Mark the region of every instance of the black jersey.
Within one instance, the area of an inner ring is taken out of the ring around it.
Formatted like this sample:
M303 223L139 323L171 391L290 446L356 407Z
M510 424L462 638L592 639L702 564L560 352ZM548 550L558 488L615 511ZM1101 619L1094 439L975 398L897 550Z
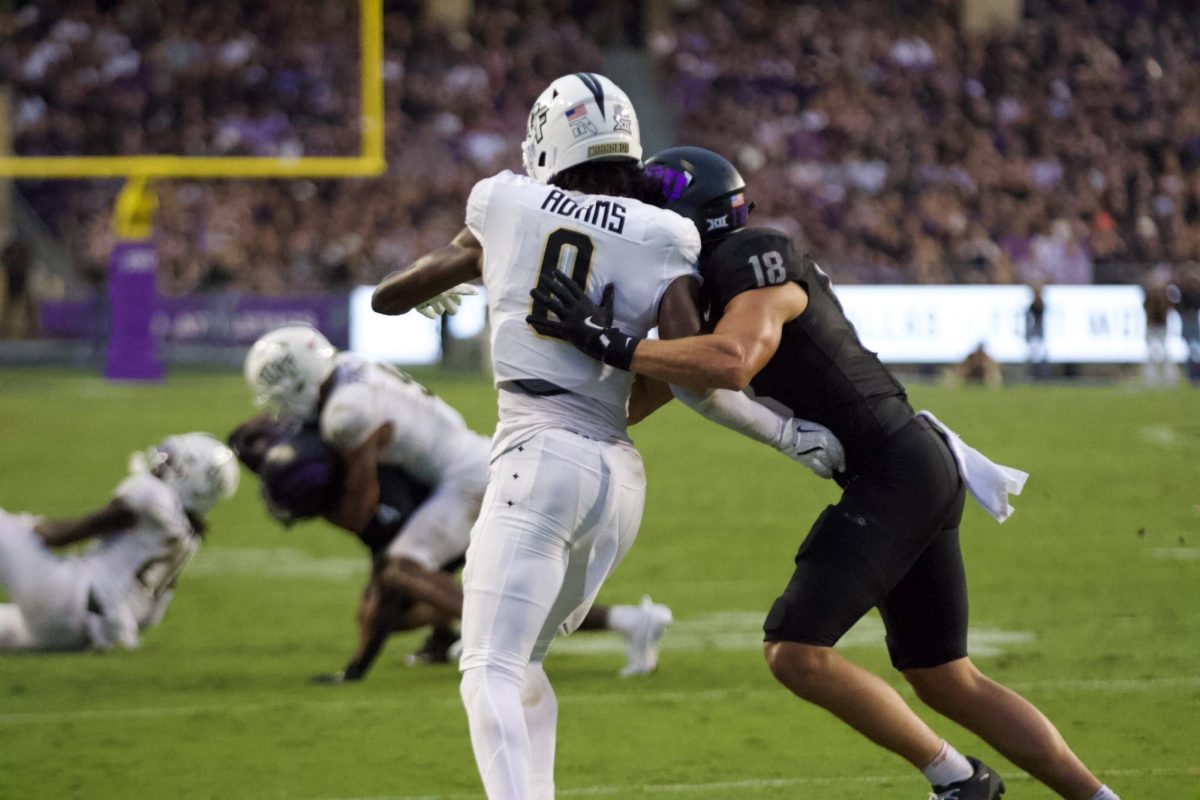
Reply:
M417 507L427 499L431 491L429 487L416 480L399 467L390 465L382 465L377 468L380 493L378 508L370 523L356 535L370 550L376 557L384 552Z
M789 238L771 229L748 228L733 233L700 261L700 272L703 279L702 304L706 320L714 326L730 301L741 292L792 281L801 285L809 295L806 312L783 326L779 348L750 384L756 396L772 398L789 408L795 416L815 421L831 429L845 447L848 473L858 472L872 453L914 416L902 386L872 352L863 347L851 322L846 317L827 276L810 256L799 257Z

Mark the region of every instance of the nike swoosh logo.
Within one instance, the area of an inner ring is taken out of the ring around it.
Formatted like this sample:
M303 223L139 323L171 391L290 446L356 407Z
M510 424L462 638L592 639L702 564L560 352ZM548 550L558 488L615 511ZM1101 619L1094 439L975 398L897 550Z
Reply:
M600 325L596 324L591 316L584 319L584 325L594 330L601 331L605 330L605 327Z

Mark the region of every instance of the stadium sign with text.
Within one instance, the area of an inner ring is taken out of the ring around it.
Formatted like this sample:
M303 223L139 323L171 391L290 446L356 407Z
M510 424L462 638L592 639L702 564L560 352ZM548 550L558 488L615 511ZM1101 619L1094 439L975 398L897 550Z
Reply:
M956 363L982 342L989 355L1002 363L1027 361L1026 314L1033 294L1024 286L838 286L837 293L864 343L889 363ZM1047 354L1050 362L1137 363L1146 359L1144 295L1139 286L1051 286L1044 289L1045 316L1044 325ZM1171 356L1182 361L1186 351L1179 333L1179 317L1173 313L1169 322Z
M850 285L837 287L838 295L865 344L878 352L887 363L956 363L982 342L988 353L1001 362L1016 363L1027 360L1026 311L1031 301L1031 291L1025 286L977 286ZM1109 363L1139 363L1145 359L1146 349L1142 290L1136 286L1052 286L1044 289L1046 345L1050 362ZM404 364L431 364L441 359L440 323L412 313L397 318L380 316L370 310L371 287L359 287L350 295L350 348L365 355ZM455 338L469 338L485 332L487 302L482 294L465 298L459 313L449 319L448 334ZM1182 362L1185 355L1178 315L1172 313L1169 323L1171 357Z

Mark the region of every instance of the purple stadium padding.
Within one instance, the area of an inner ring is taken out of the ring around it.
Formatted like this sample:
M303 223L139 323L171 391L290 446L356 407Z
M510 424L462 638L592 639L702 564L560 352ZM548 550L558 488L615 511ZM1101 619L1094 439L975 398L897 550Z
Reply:
M213 293L155 299L151 330L157 341L170 344L196 344L231 347L249 347L259 336L276 327L288 324L307 324L315 326L340 350L348 347L348 300L344 294L291 297L267 297L226 293ZM85 300L54 300L42 302L40 320L43 333L54 338L81 339L88 335L88 314L95 312Z
M162 379L164 375L163 365L157 354L152 325L157 303L156 278L157 258L152 239L119 241L114 245L109 262L110 329L105 372L107 378L117 380L153 381Z

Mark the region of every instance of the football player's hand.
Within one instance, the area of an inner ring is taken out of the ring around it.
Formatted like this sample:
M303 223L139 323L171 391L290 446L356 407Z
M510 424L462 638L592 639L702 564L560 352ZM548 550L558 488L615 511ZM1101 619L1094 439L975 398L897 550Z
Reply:
M845 467L844 450L841 443L829 429L817 423L794 417L787 424L778 449L790 458L809 468L819 477L826 479L832 478L834 473L844 471Z
M628 371L639 338L624 333L615 326L613 312L615 284L605 285L599 305L592 301L581 287L556 269L543 274L537 285L530 293L534 300L543 305L557 316L557 320L533 314L527 316L526 321L539 333L567 341L582 352L605 363Z
M336 672L320 674L313 676L310 680L311 683L319 685L331 685L356 682L361 680L361 675L350 675L344 669Z
M416 311L429 319L435 319L443 314L454 315L460 307L461 297L469 295L477 295L477 290L469 284L462 283L416 306Z

